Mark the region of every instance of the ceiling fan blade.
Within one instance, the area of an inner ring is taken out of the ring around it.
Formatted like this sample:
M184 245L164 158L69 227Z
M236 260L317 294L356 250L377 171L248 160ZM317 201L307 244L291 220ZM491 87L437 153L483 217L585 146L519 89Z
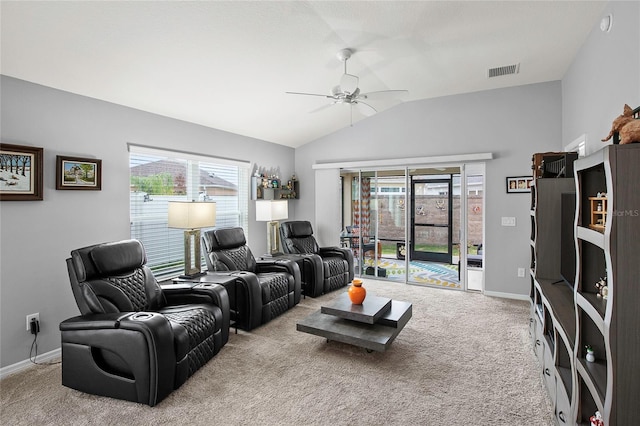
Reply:
M318 96L327 98L331 99L335 99L332 96L324 94L305 93L301 92L284 92L287 94L301 95L314 96Z
M326 104L319 107L308 112L311 114L319 112L332 107L336 104L332 103L329 103L331 104Z
M351 94L355 92L358 87L359 78L357 76L345 73L341 77L340 83L340 87L342 91Z
M373 106L372 106L360 100L358 100L353 102L359 106L359 110L362 114L366 116L370 116L378 112L377 111Z
M408 90L384 90L380 91L377 91L359 94L359 98L370 99L379 99L393 97L393 96L398 97L402 97L408 94Z

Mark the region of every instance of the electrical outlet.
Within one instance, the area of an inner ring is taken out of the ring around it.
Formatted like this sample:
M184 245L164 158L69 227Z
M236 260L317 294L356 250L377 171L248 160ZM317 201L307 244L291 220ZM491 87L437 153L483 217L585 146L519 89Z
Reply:
M520 277L525 277L525 268L518 268L517 271L517 276Z
M506 226L515 227L516 225L516 218L514 217L502 217L501 220L501 224L502 226Z
M30 331L31 329L31 325L30 327L31 320L35 318L36 320L36 321L40 322L39 317L39 313L34 313L26 316L26 331Z

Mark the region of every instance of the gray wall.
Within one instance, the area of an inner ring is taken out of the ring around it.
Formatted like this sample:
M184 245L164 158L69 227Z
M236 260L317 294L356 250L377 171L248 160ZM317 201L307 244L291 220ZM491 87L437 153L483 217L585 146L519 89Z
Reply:
M602 16L611 13L613 17L613 26L609 33L602 32L598 26L594 27L562 81L563 115L563 147L585 133L588 153L601 149L604 144L601 140L608 134L613 120L622 113L624 104L628 104L633 108L640 106L640 2L609 2Z
M129 238L129 179L127 142L163 148L170 148L251 161L268 168L279 166L283 177L288 177L294 170L294 149L156 115L2 76L1 142L44 148L44 201L0 202L0 337L0 361L2 367L28 359L32 337L25 329L25 315L40 312L41 332L38 338L39 354L60 348L58 323L78 313L70 288L64 260L72 249L99 242ZM55 191L55 155L64 155L99 158L103 161L102 191ZM266 252L266 223L255 221L254 203L250 203L249 220L249 245L258 254ZM295 216L295 203L290 203L290 216Z
M557 150L561 143L561 85L558 81L551 82L412 102L404 104L357 123L350 127L296 149L296 169L303 185L301 202L297 211L298 217L315 221L314 196L314 173L311 168L314 163L437 156L486 152L492 152L495 157L486 163L486 239L485 290L489 292L525 295L529 290L528 278L517 278L517 268L529 266L530 194L506 194L505 177L510 176L531 175L531 153ZM501 227L501 216L516 216L517 227ZM341 228L338 223L333 229Z

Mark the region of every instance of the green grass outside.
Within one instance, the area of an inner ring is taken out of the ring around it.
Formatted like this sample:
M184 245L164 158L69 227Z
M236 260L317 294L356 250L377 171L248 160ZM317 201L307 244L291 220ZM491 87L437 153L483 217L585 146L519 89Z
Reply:
M438 252L446 252L446 246L438 245L419 244L415 247L417 251ZM386 243L382 242L382 256L392 257L396 257L396 243ZM454 256L459 256L460 252L459 249L459 245L454 245L452 249L453 253L451 254ZM469 248L468 254L477 254L477 246L473 246Z

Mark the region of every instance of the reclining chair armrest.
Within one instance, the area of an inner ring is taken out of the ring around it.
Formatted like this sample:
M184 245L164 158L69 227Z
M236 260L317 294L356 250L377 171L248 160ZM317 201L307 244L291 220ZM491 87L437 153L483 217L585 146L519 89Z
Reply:
M347 260L348 256L352 254L351 250L346 248L342 248L335 246L329 247L319 247L319 254L322 256L330 256L341 257Z
M237 293L240 295L236 301L236 309L241 312L242 321L239 322L240 327L248 331L261 325L262 323L262 293L258 277L254 273L246 271L231 271L230 275L235 276Z
M224 286L213 283L182 283L180 284L166 284L161 286L168 306L172 306L184 304L212 304L220 308L222 312L223 321L221 329L222 329L223 345L228 341L230 322L230 306L228 293Z
M183 304L205 304L210 303L219 307L224 310L229 310L229 301L227 291L223 285L212 283L183 283L179 284L169 284L161 285L162 290L168 305L171 306Z
M306 285L305 290L305 296L317 297L323 294L323 290L324 270L322 258L319 254L311 253L299 254L303 259L303 271L301 271L301 276Z
M299 266L294 260L273 258L272 260L256 260L256 270L258 273L273 272L282 272L290 274L294 277L295 289L295 304L299 303L301 292L301 274Z
M121 321L137 313L135 312L118 312L116 313L92 314L73 317L62 322L59 326L60 331L96 329L110 329L108 328L116 329L120 327L120 321Z
M147 339L149 339L149 344L156 343L156 347L166 344L173 349L173 333L169 321L164 315L154 312L120 312L118 313L94 314L79 316L68 319L59 324L59 328L62 333L69 332L68 333L90 331L88 339L95 343L100 343L99 331L104 330L110 331L119 329L139 332ZM113 345L113 340L110 338L106 345L100 344L103 348ZM171 351L173 358L172 365L175 365L175 357L172 349ZM96 337L91 337L94 332Z
M60 325L62 349L62 384L80 391L143 403L154 406L170 393L174 386L176 362L173 331L167 318L158 313L148 312L117 313L84 315L65 320Z
M222 344L224 345L228 342L230 323L230 305L228 293L225 287L219 284L209 283L201 283L192 288L194 295L203 295L209 298L213 304L221 309L223 318L222 329Z
M285 272L295 276L297 276L298 281L300 278L300 272L299 267L295 261L288 259L282 259L275 258L271 259L266 259L256 260L256 270L258 273L273 272Z
M341 257L347 261L349 270L349 281L353 281L355 272L354 269L354 264L353 253L350 249L337 247L320 247L319 254L323 257L328 256L332 256Z

